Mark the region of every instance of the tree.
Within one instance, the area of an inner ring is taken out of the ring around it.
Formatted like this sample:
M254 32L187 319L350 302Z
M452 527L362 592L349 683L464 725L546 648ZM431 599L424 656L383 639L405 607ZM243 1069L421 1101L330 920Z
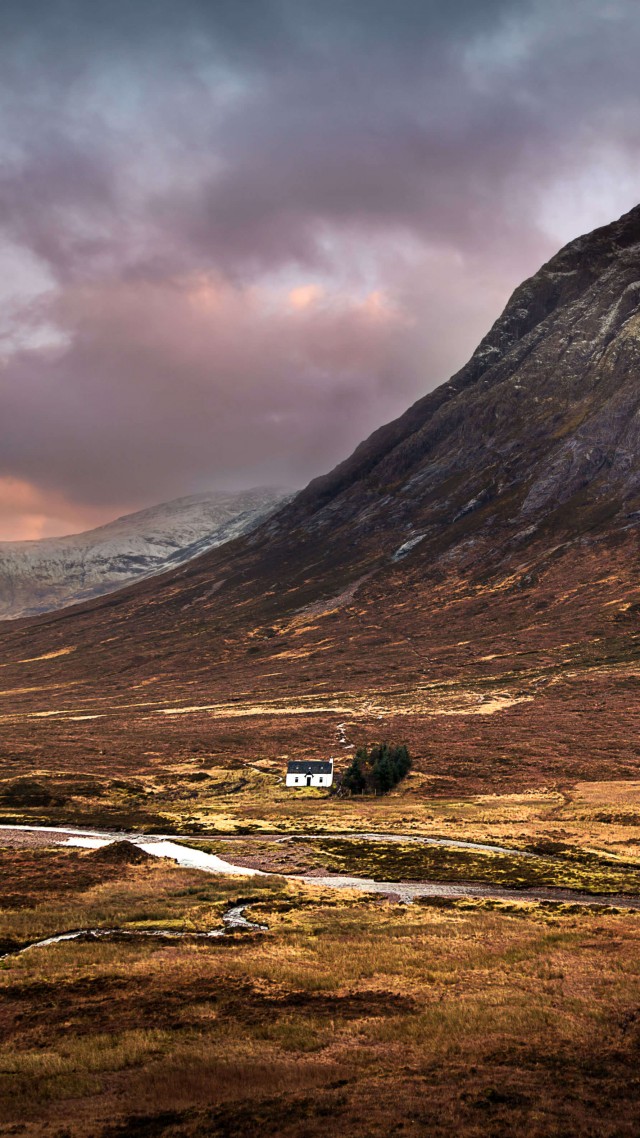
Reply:
M387 748L381 748L379 756L373 768L372 772L373 778L377 788L383 794L387 792L394 786L397 781L392 761Z
M408 749L405 744L393 745L384 742L373 746L368 753L366 746L359 747L351 764L343 776L342 785L353 793L360 794L367 790L375 789L379 793L385 794L395 786L407 773L411 765L411 761Z
M398 781L405 776L410 768L411 762L407 746L403 744L396 748L396 763L399 774Z
M361 766L360 759L356 756L343 776L342 785L353 793L362 793L366 786L366 779Z

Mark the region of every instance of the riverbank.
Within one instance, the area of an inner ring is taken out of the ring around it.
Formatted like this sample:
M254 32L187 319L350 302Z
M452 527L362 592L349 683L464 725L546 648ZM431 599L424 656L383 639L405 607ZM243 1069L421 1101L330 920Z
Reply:
M391 860L387 854L386 864L413 867L414 874L425 861L425 848L430 857L429 866L436 871L428 880L405 879L398 873L393 877L366 877L348 873L332 874L316 868L311 872L280 874L292 882L391 896L406 903L419 898L433 897L454 898L468 897L512 901L524 900L586 905L611 905L619 908L640 909L640 872L634 867L604 864L596 856L588 866L557 857L553 859L529 852L524 859L521 851L464 842L411 838L395 835L385 843L390 847ZM43 848L42 842L88 849L99 849L116 840L126 840L153 857L167 859L183 867L209 873L251 878L270 874L258 864L235 863L222 858L205 842L190 844L173 841L163 835L134 834L120 835L70 828L1 826L0 843L24 843L27 849L31 837L35 848ZM359 835L338 841L339 855L344 863L350 857L363 865L371 864L371 846L375 854L374 864L385 866L384 840L380 835ZM311 837L311 849L328 852L329 859L336 858L336 842ZM575 879L586 878L592 887L585 890L565 888L562 883L563 874ZM464 872L477 864L478 856L483 864L478 872L490 878L480 882L464 880ZM520 876L523 862L529 878L538 878L538 885L532 886ZM412 857L410 861L402 859L403 843L409 846ZM437 880L437 869L448 869L448 880ZM491 873L506 879L507 884L491 881ZM604 882L606 889L599 893L593 882ZM517 886L509 889L510 871ZM622 890L635 884L638 892ZM552 882L545 881L545 872Z

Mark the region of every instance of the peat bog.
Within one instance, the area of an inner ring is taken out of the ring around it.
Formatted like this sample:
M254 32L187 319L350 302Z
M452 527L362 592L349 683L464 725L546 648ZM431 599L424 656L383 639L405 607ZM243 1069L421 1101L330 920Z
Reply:
M598 1135L631 1135L637 1131L638 1080L631 1075L638 1044L640 913L570 906L461 900L399 905L390 900L299 884L273 876L239 883L151 859L143 864L107 863L91 853L60 849L3 850L3 869L25 872L30 853L39 883L18 903L8 881L0 927L3 943L50 935L68 921L138 930L153 928L195 933L213 927L232 903L250 901L250 917L269 929L208 941L156 939L61 943L0 962L0 1125L6 1134L139 1135L321 1135L337 1121L351 1134L422 1133L476 1135L487 1132L508 1135L518 1126L537 1136L585 1133L597 1118ZM49 897L40 884L52 873Z

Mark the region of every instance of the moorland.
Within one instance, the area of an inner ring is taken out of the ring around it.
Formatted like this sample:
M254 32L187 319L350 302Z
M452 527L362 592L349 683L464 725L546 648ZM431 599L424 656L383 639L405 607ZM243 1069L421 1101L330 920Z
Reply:
M639 1030L640 812L640 598L637 529L640 512L640 322L637 314L640 218L640 209L572 244L520 288L467 365L250 534L169 573L64 612L0 627L0 880L4 957L0 963L0 1133L81 1138L168 1138L401 1134L509 1138L635 1138L640 1128ZM361 796L287 791L283 780L288 759L334 756L339 777L357 748L384 741L409 746L412 769L389 794ZM98 828L112 836L164 834L267 876L211 874L153 858L135 862L67 847L61 834L10 829L17 826ZM403 897L402 881L461 888L463 895ZM330 887L323 878L374 876L382 891ZM88 928L109 933L28 948L37 940ZM240 905L257 928L224 925L224 914Z
M20 943L54 934L63 926L117 926L124 931L163 927L168 937L62 943L6 957L0 964L0 1115L4 1134L94 1135L109 1138L139 1135L294 1136L326 1134L328 1126L356 1135L512 1135L516 1127L536 1138L571 1134L632 1135L636 1133L640 915L605 907L441 899L401 906L389 899L298 885L277 876L235 882L153 861L136 866L96 862L95 853L45 848L3 851L1 937ZM265 932L244 932L205 942L189 935L218 925L223 908L239 900L247 903L253 919L268 926ZM177 929L188 934L182 940L169 939Z

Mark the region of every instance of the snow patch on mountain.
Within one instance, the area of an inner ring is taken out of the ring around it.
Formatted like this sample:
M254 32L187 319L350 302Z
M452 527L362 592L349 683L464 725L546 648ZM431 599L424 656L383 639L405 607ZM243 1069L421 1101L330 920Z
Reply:
M414 536L401 545L391 556L391 561L398 561L404 559L426 536L425 532Z
M239 492L212 492L188 496L122 517L91 531L66 537L17 542L0 542L0 619L13 619L58 609L114 591L145 577L165 571L245 533L271 514L291 496L282 489L258 488Z

